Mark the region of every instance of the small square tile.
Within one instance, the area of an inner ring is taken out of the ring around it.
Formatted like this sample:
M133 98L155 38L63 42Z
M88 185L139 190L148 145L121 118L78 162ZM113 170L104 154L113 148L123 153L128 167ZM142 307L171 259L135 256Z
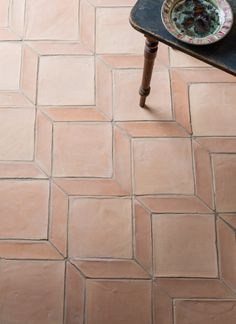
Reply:
M34 133L35 113L34 109L0 108L0 125L1 123L0 132L0 160L32 160L34 151Z
M153 215L153 222L154 256L154 263L155 275L161 277L216 277L218 272L217 269L217 260L215 240L216 240L214 215L209 214L205 215L189 214L190 215L165 214L161 215Z
M112 198L108 199L87 199L76 199L72 201L69 226L69 255L73 257L104 257L127 258L132 258L132 223L131 200L127 199Z
M19 88L20 77L21 59L22 46L21 46L20 42L1 42L0 45L0 72L1 70L0 77L0 91L2 91L7 90L5 91L14 90L18 90Z
M48 215L49 185L47 180L31 180L27 181L17 180L2 180L0 183L0 220L1 224L0 231L0 239L47 239Z
M0 286L1 296L5 296L1 301L0 323L10 323L59 324L63 324L63 309L64 287L64 262L42 261L17 261L1 260L0 281Z
M113 7L115 8L98 8L96 18L96 52L98 53L109 54L113 53L117 54L126 53L139 53L143 52L144 44L144 39L141 34L138 33L128 24L130 12L130 8Z
M153 194L158 193L167 194L169 193L174 194L193 194L194 189L194 185L192 165L191 144L190 139L178 138L158 138L154 139L144 139L134 140L134 169L135 191L136 194Z
M236 96L236 83L203 83L201 84L194 84L190 86L189 94L190 98L190 108L193 131L194 135L203 136L216 136L220 135L227 136L229 135L236 136L236 112L235 108Z
M112 173L112 126L108 123L57 123L54 127L54 161L53 172L54 176L58 176L97 177L110 177Z
M40 62L38 90L38 105L94 105L94 58L91 56L51 56L49 57L42 57Z
M217 211L222 212L236 212L236 202L235 198L236 184L236 154L217 154L213 156L213 162L214 170L216 198L216 207Z
M101 281L89 280L87 283L86 306L86 312L87 324L129 324L133 323L138 324L151 324L151 281L138 280L132 281L133 280L120 281L122 280L110 281L105 280Z
M140 97L138 91L142 77L142 71L133 69L118 70L114 71L114 119L119 121L136 120L172 120L172 109L171 104L170 83L168 70L164 68L153 72L152 81L152 91L147 100L147 105L150 109L140 109L139 104Z
M78 9L79 4L78 0L72 0L68 1L60 0L28 0L26 10L27 17L26 32L25 39L34 39L63 40L76 39L78 35Z

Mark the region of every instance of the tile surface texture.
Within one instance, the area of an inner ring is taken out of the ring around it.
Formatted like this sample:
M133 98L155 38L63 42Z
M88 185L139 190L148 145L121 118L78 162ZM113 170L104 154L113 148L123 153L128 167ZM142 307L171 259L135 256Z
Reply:
M128 17L135 0L0 0L0 270L0 323L7 324L223 324L234 324L236 316L236 246L235 242L236 224L236 79L180 52L160 44L152 81L152 90L145 109L140 109L138 91L142 74L144 37L129 26Z

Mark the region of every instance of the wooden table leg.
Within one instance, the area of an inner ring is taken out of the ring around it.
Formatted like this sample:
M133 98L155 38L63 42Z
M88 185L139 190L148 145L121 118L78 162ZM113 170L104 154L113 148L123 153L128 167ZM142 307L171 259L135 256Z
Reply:
M144 54L144 67L143 72L142 83L139 91L140 97L141 95L140 102L140 107L144 107L145 105L146 98L149 94L151 89L150 86L153 69L154 64L157 53L158 47L158 41L148 36L146 36L146 40Z

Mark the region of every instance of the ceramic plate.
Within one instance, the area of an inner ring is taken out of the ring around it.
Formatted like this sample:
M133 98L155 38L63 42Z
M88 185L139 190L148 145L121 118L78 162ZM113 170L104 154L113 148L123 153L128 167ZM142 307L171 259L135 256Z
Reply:
M217 42L225 36L230 30L233 23L233 13L229 3L225 0L165 0L162 7L162 13L161 11L162 20L167 30L176 38L186 43L198 45L205 45Z

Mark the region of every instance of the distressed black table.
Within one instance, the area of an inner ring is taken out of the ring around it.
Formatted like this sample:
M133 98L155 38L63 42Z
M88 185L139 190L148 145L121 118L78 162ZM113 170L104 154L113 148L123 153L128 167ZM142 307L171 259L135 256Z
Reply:
M196 58L236 76L236 0L228 0L232 7L234 14L234 24L232 29L228 35L225 38L218 42L210 45L199 46L186 44L176 39L166 31L161 19L161 9L163 0L138 0L138 1L131 11L130 20L131 25L137 30L146 36L146 44L144 54L144 66L142 82L139 93L140 93L140 106L144 108L146 98L150 92L150 85L154 63L157 52L159 40L171 47L186 53Z

